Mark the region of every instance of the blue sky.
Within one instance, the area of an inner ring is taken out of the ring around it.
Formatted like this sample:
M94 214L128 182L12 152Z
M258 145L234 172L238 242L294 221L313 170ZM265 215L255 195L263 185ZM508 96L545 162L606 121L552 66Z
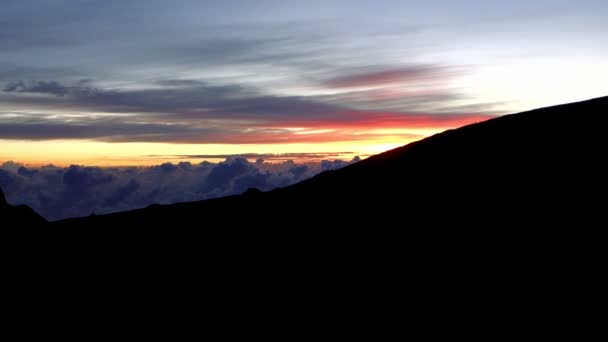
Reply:
M312 152L331 149L329 145L362 149L363 145L392 146L444 129L500 114L606 95L608 91L608 20L608 2L596 0L570 1L553 0L529 1L352 1L340 0L310 1L258 1L3 0L0 8L0 144L21 154L0 154L0 161L20 156L27 161L36 159L26 151L38 148L36 144L54 142L96 142L110 144L118 151L127 143L175 144L176 154L231 152ZM106 157L115 153L105 146Z

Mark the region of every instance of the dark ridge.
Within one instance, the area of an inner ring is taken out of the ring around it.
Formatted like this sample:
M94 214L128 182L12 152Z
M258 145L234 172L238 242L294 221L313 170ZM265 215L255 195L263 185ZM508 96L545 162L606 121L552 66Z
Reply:
M102 286L124 290L119 284L139 284L123 294L146 293L146 302L160 293L175 294L181 303L189 303L204 289L219 300L227 298L280 298L290 303L297 297L323 308L338 297L345 310L362 305L359 298L373 298L373 302L391 304L401 300L427 310L469 308L474 301L485 314L485 307L523 309L531 303L552 309L562 304L558 299L571 290L569 282L578 282L587 290L589 284L602 284L593 277L600 273L604 238L598 235L605 223L606 170L603 165L606 153L603 120L608 112L608 97L507 116L452 130L364 160L338 171L327 172L293 186L264 193L252 189L241 195L206 201L163 206L157 205L134 211L47 223L26 207L3 207L0 222L4 231L28 236L5 239L16 251L7 254L20 261L32 259L28 265L45 264L47 272L54 272L57 265L68 265L72 276L88 270L94 274L91 283L105 280L97 275L100 269L111 280ZM31 268L14 264L27 273ZM52 228L35 230L35 226Z
M205 201L162 206L154 205L140 210L59 221L48 224L27 206L12 207L0 198L2 222L20 226L47 226L61 229L73 239L94 236L98 239L114 239L155 238L190 244L222 240L254 246L272 243L288 246L327 242L356 245L364 241L371 243L410 242L433 236L445 242L484 239L485 243L514 239L533 240L542 236L553 237L574 228L605 221L600 199L605 193L606 185L603 158L606 154L602 120L608 112L608 96L583 102L540 109L506 116L448 131L370 158L337 171L326 172L296 185L268 192L251 189L242 195ZM63 228L80 228L73 231Z
M6 200L5 196L1 188L0 189L0 208L4 208L4 207L8 206L8 204Z
M141 210L54 222L55 227L119 228L124 231L156 228L168 232L179 231L203 235L262 234L272 231L279 236L305 237L347 234L378 234L395 230L408 234L431 231L429 227L450 227L454 231L473 226L484 226L490 231L509 227L509 231L556 222L581 223L598 212L598 204L585 194L598 190L606 178L599 172L605 149L601 131L603 118L608 112L608 96L583 102L540 109L506 116L448 131L376 156L337 171L326 172L296 185L264 193L253 190L241 195L206 201L162 206L151 206Z
M4 226L16 229L26 229L32 227L32 228L47 225L47 221L28 206L24 205L12 206L8 203L1 188L0 190L0 223Z

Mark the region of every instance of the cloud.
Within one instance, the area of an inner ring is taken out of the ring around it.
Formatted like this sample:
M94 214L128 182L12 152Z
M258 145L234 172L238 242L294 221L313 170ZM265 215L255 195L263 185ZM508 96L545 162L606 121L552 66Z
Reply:
M86 216L92 213L100 214L141 208L156 203L165 204L200 200L242 193L251 188L267 191L277 187L283 187L308 178L322 171L337 169L350 163L338 160L332 161L328 160L297 163L291 160L279 163L268 163L260 159L252 163L243 157L231 157L220 163L203 162L199 164L184 162L177 164L168 163L149 167L126 167L104 168L73 165L65 168L52 166L30 168L18 163L8 162L0 165L0 186L11 204L27 204L46 218L52 220L80 216Z
M0 139L50 140L69 139L92 139L115 142L146 141L183 142L187 142L201 135L211 138L215 137L213 130L201 128L196 129L185 125L176 125L129 122L125 122L114 118L106 119L92 119L86 118L69 120L64 122L56 120L39 118L35 119L28 118L19 120L15 119L8 122L0 119Z
M127 197L135 192L140 188L140 184L134 179L131 179L127 184L117 189L104 200L102 204L103 207L112 207L121 203L125 201Z
M260 178L265 179L254 165L250 163L245 158L237 157L235 158L228 159L224 162L220 163L215 167L212 170L208 176L204 188L208 191L225 191L228 187L233 186L232 182L241 181L244 179L250 179ZM264 181L263 184L258 185L264 188L266 184ZM241 191L244 189L236 189Z
M68 86L56 81L33 81L27 82L21 81L8 83L4 88L3 91L8 93L12 92L21 93L48 94L49 95L62 96L71 95L77 97L89 97L101 92L99 89L87 86L89 82L88 80L82 80L74 85Z
M13 122L0 122L0 139L11 139L40 141L45 140L88 139L109 142L156 142L193 144L198 143L253 144L298 143L321 143L345 141L368 141L388 136L386 130L399 130L416 129L441 130L486 120L492 116L474 114L464 115L402 115L393 113L353 112L353 121L333 120L312 122L308 119L288 121L278 121L266 124L248 124L225 122L221 126L209 127L202 125L175 124L132 123L106 119L84 120L76 120L69 122L58 122L54 120L44 120ZM390 135L396 139L407 141L424 137L420 134L394 131ZM302 130L295 130L279 126L296 127L309 127ZM367 113L372 114L367 118L363 117Z
M321 153L283 153L279 154L265 153L252 153L230 154L211 154L189 155L148 155L148 157L153 157L157 158L162 157L169 159L221 159L244 158L248 160L282 161L293 160L303 161L328 159L335 158L339 158L350 155L354 156L356 152L325 152Z
M320 79L319 84L335 92L321 97L320 101L340 107L346 106L357 111L370 112L390 112L407 116L411 114L460 114L464 116L474 114L494 115L505 114L495 109L502 107L505 103L472 102L454 87L454 80L471 70L466 67L457 67L434 64L413 64L404 66L388 67L367 67L345 70L341 74L331 78Z
M446 67L427 65L415 65L409 66L369 71L346 75L341 76L325 80L321 83L325 86L332 88L349 88L362 87L383 86L407 83L411 84L415 84L422 81L428 81L444 75L446 72Z
M309 112L316 121L333 114L336 108L389 111L400 113L457 110L463 101L457 92L468 92L473 97L495 101L486 89L494 82L507 90L520 87L517 82L503 82L513 79L526 79L526 75L507 75L500 79L451 79L452 67L463 61L472 66L475 75L493 74L492 69L532 63L535 59L558 55L560 60L568 60L569 51L587 51L590 57L606 53L600 47L605 30L597 31L598 25L578 25L589 21L591 5L563 9L557 4L548 11L542 3L518 6L492 4L479 13L461 4L450 6L419 5L411 6L399 1L386 1L376 7L364 2L333 1L322 3L273 1L270 6L253 1L221 2L182 0L179 4L158 0L141 1L125 0L108 0L97 6L91 1L61 1L3 0L0 15L0 87L9 91L0 95L0 111L14 110L14 104L37 112L64 111L170 115L169 121L190 121L212 117L218 120L235 120L240 117L256 120L302 116ZM244 98L240 93L213 98L211 86L201 90L194 84L156 84L155 80L187 78L207 79L214 84L238 85L256 88L258 94ZM333 99L303 96L400 85L417 87L422 83L440 83L451 80L452 89L441 89L441 94L428 94L429 89L409 89L405 92L382 91L354 94ZM566 23L556 15L547 25L508 27L517 23L511 19L538 12L550 19L550 13L570 13L574 18ZM82 78L95 79L103 93L89 96L75 94L87 90L74 88L70 83ZM555 31L565 24L573 30L566 30L586 39L554 39ZM534 30L526 46L513 46L513 37ZM580 45L577 49L564 48L564 42L574 42ZM600 24L602 12L596 10L592 16ZM286 97L273 94L303 95ZM478 113L492 108L488 105Z
M274 96L261 94L255 90L236 85L213 86L198 80L165 80L157 82L157 87L150 89L125 90L96 88L82 82L66 86L56 81L21 81L8 83L2 90L6 93L41 94L55 95L57 98L44 98L14 99L14 101L21 101L32 104L40 104L47 108L65 109L66 107L110 113L144 113L157 114L156 118L148 114L147 119L169 119L174 121L183 120L211 119L234 120L268 120L285 117L305 117L318 118L336 111L337 107L308 98L292 96Z
M20 81L6 84L3 94L17 94L21 96L3 99L6 104L37 106L50 112L20 111L0 112L0 139L52 140L57 139L90 139L112 142L226 143L250 144L257 143L298 143L366 140L375 139L372 131L383 128L405 128L420 127L444 129L484 120L491 116L474 111L448 115L429 112L405 112L402 107L432 110L429 106L439 108L446 99L453 99L450 94L405 96L392 102L384 100L384 104L395 104L389 111L369 105L378 103L373 94L356 92L330 96L277 96L262 94L255 90L238 85L217 86L196 80L167 79L156 82L154 87L149 89L107 89L96 87L89 81L80 81L70 84L63 84L57 81ZM417 137L405 133L402 138L410 140Z
M288 171L296 177L299 177L304 174L308 171L308 166L306 165L300 165L290 168Z
M3 90L5 92L13 92L36 93L44 93L56 95L64 95L68 93L67 88L59 83L54 81L46 82L42 81L38 82L31 82L30 84L26 84L20 81L7 84Z
M29 169L21 165L17 171L17 174L26 177L30 177L38 173L40 171L33 169Z
M68 189L77 191L110 182L113 180L113 176L102 171L103 169L96 167L86 167L84 168L72 165L66 171L63 175L63 183Z

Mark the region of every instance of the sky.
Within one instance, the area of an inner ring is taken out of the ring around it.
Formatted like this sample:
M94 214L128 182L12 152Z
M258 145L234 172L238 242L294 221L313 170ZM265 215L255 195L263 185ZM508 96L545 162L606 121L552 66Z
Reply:
M299 1L259 0L207 1L195 0L1 0L0 7L0 163L12 161L35 167L53 163L61 168L73 164L99 166L151 165L173 162L220 161L240 154L282 163L288 159L310 162L328 158L349 160L356 156L364 157L443 131L503 114L608 95L608 3L604 0L474 1L470 0L402 1L317 0Z

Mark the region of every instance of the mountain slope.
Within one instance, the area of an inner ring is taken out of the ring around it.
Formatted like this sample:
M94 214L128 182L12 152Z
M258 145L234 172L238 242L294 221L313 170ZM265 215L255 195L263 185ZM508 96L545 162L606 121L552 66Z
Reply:
M39 215L33 210L27 206L23 205L15 206L11 206L7 201L1 188L0 191L0 222L4 226L14 228L24 228L32 226L37 226L46 225L46 220Z
M115 227L119 224L134 228L153 228L193 230L207 234L225 234L246 230L262 231L267 228L276 229L294 238L301 234L347 231L395 228L419 229L436 224L445 227L463 224L492 226L503 225L518 226L556 222L581 222L599 214L601 210L589 194L599 193L605 186L601 157L606 154L601 122L608 111L608 97L583 102L552 107L506 116L442 133L379 155L337 171L326 172L293 186L264 193L250 192L243 195L213 200L164 206L152 206L145 209L108 215L61 221L52 224L61 227Z

